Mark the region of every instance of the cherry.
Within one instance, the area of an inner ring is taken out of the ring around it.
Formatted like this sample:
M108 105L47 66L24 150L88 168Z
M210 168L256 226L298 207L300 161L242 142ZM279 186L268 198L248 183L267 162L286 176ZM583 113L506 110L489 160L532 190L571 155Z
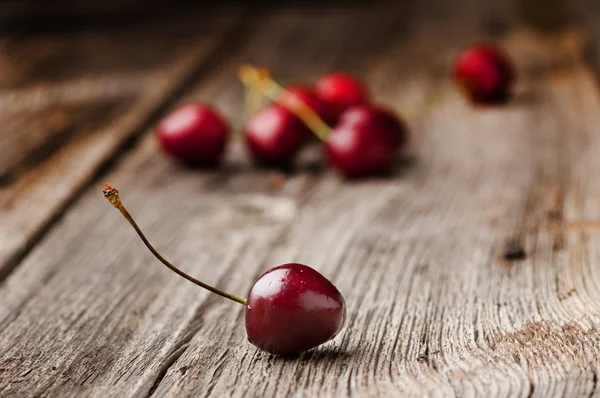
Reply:
M324 119L331 124L335 124L343 112L352 106L366 103L368 95L366 89L360 81L346 73L336 72L324 76L315 83L315 93L322 101L328 105L330 114L329 119Z
M300 119L308 129L312 131L323 141L330 128L317 113L320 107L316 106L316 101L299 101L295 99L303 99L303 96L293 95L299 92L292 86L290 92L278 85L275 81L270 78L270 74L266 70L257 68L250 65L242 65L238 72L239 77L250 92L263 94L277 104L284 104L286 109L291 112Z
M370 107L372 112L380 117L385 125L384 131L385 130L389 131L393 138L397 149L402 150L406 147L409 141L409 136L408 129L406 125L395 112L385 106L379 105L371 105Z
M278 166L288 166L291 162L296 154L310 135L308 128L290 111L286 108L277 104L273 104L261 109L248 119L244 127L244 135L247 146L257 163L265 165Z
M391 170L397 150L404 147L408 141L408 134L405 125L389 110L381 106L361 104L353 106L343 112L337 125L332 130L309 106L295 106L288 108L300 119L325 143L325 150L329 163L347 177L365 177L375 175L386 174ZM245 83L261 90L263 94L275 101L280 101L285 95L285 90L267 76L263 76L258 79L256 69L247 65L240 69L240 77Z
M311 349L335 337L341 329L345 321L346 309L344 298L334 285L319 273L306 265L292 263L278 266L270 269L257 280L249 292L246 313L246 328L249 341L258 347L269 352L282 355L294 354Z
M158 139L164 151L182 163L191 166L212 166L219 162L226 147L229 133L229 125L221 115L213 108L207 105L199 103L191 103L178 108L159 122L156 129Z
M389 113L368 105L358 105L349 109L342 114L339 122L330 132L325 144L325 152L329 163L346 177L353 178L387 174L391 170L397 149L406 142L406 135L404 127Z
M459 56L454 65L453 77L455 82L464 89L472 101L476 103L501 103L506 101L509 97L515 78L515 73L513 65L506 54L499 48L491 44L480 44L466 49Z
M292 85L285 87L284 93L278 103L289 109L290 108L294 109L298 107L298 101L306 105L322 119L329 120L330 116L328 111L328 107L309 87L300 85Z
M216 294L246 306L246 328L249 341L262 350L278 355L294 355L321 345L336 336L343 326L346 313L346 306L342 295L327 279L315 270L305 265L295 263L282 265L272 268L258 278L251 288L247 300L222 291L199 280L185 273L162 257L150 243L121 201L118 190L105 183L103 194L114 207L118 209L135 230L143 242L156 258L174 272L191 282Z

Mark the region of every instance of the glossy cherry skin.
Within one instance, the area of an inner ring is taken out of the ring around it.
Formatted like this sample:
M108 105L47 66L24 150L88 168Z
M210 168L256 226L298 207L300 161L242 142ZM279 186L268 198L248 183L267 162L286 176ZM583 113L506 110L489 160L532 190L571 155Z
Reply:
M165 152L180 162L190 166L212 166L219 162L225 150L228 140L230 129L228 124L218 111L207 105L199 103L192 103L183 106L173 111L160 121L156 128L156 132L159 143Z
M329 118L328 122L333 125L335 124L343 112L352 106L366 103L368 95L367 90L361 82L352 76L345 73L336 72L324 76L316 82L314 90L316 95L328 106Z
M360 105L351 108L343 113L338 124L331 131L325 144L325 151L327 159L330 165L345 176L351 178L364 177L387 174L391 171L397 151L406 141L406 130L399 120L381 109L367 105Z
M495 46L490 44L482 44L468 48L461 53L454 64L453 76L455 83L465 90L467 94L473 102L485 104L488 103L501 103L509 99L512 87L515 80L515 71L513 65L506 54L502 50Z
M244 135L247 146L256 162L263 165L272 166L288 166L293 160L295 156L307 139L310 133L307 127L291 111L280 105L276 104L272 104L263 108L249 118L245 124L244 129Z
M300 85L293 85L285 87L285 92L279 102L282 105L290 109L295 109L297 106L297 102L302 102L307 106L321 118L326 121L330 118L327 104L324 103L309 87Z
M250 290L247 301L246 314L246 328L249 342L270 353L281 355L294 355L321 345L336 336L343 326L346 314L346 305L343 297L334 285L317 271L305 265L293 263L271 268L256 281Z

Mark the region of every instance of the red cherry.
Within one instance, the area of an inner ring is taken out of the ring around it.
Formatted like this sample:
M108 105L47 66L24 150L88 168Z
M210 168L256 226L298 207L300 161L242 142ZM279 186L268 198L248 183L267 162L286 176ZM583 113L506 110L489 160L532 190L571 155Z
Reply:
M343 296L332 283L319 273L306 265L291 263L272 268L260 277L253 285L248 296L246 314L246 328L249 342L266 351L281 355L292 355L311 349L330 340L338 334L344 324L346 313L346 306Z
M371 109L381 117L386 126L385 130L389 131L395 139L394 141L397 149L401 150L405 148L409 141L409 133L406 125L395 112L385 106L379 105L372 105Z
M277 102L289 109L296 109L298 106L298 102L303 103L307 106L321 118L325 120L329 119L328 110L328 106L318 97L315 94L309 87L298 85L293 85L285 88L282 98Z
M509 97L515 78L515 73L514 68L507 55L494 45L488 44L481 44L469 48L463 51L456 60L454 67L453 77L456 83L465 89L471 100L477 103L498 103L506 101Z
M331 124L335 124L343 112L354 105L363 104L367 102L367 91L363 84L355 78L347 74L338 72L329 74L318 80L315 85L315 94L329 107L330 117L327 121Z
M270 353L282 355L293 355L316 347L335 337L343 326L346 314L346 305L343 297L333 284L315 270L305 265L292 263L272 268L262 275L252 286L247 300L219 290L187 274L169 262L155 250L120 200L118 190L106 184L103 191L104 195L114 207L118 209L124 217L132 226L155 257L171 270L191 282L214 293L242 304L246 305L246 328L249 342Z
M401 125L397 125L395 120L382 113L379 109L366 105L360 105L351 108L343 113L337 126L332 129L325 144L325 150L328 161L332 166L344 175L351 178L386 174L391 170L397 149L404 140L404 129Z
M306 126L294 114L284 107L277 104L272 104L263 108L249 118L244 127L244 134L247 146L257 163L265 165L281 166L285 166L289 165L310 134Z
M182 163L192 166L210 166L218 163L226 147L229 133L229 125L217 110L207 105L199 103L193 103L178 108L161 120L157 126L156 131L158 139L164 151Z

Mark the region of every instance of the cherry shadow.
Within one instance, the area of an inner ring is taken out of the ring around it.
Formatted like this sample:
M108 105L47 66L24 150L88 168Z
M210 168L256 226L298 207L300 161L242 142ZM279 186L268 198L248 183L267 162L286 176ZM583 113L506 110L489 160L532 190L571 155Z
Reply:
M395 159L390 171L376 175L349 177L344 177L344 180L350 182L350 183L355 182L380 181L401 178L408 173L418 165L418 158L414 155L404 155L406 156L401 156Z
M401 177L416 168L419 162L418 158L415 154L410 154L397 158L392 171L391 176L396 178Z
M315 349L297 355L281 356L271 355L271 359L277 359L288 362L299 362L315 364L324 363L329 363L333 361L341 361L353 358L364 350L360 348L349 349L333 346L324 347Z
M480 111L502 109L515 106L528 106L536 103L539 99L539 94L532 90L520 91L510 95L492 98L479 102L469 101L469 105L473 108Z
M293 164L281 165L258 164L246 159L242 160L238 159L230 160L226 159L218 163L195 165L187 165L171 160L169 167L173 173L202 175L202 179L198 180L205 188L217 188L227 184L233 178L249 175L256 177L252 179L256 184L256 178L264 178L264 182L275 189L283 185L287 179L303 174L315 177L328 173L336 173L339 178L349 183L378 182L402 178L418 165L418 158L413 154L396 157L390 171L386 173L361 177L344 177L330 168L322 157L316 156L301 159Z
M327 168L327 166L323 160L319 159L312 159L310 160L301 162L296 166L295 171L302 172L306 172L310 174L320 174L324 172Z
M539 101L539 93L532 90L528 90L530 91L526 91L515 93L510 101L511 105L512 104L516 106L529 106Z

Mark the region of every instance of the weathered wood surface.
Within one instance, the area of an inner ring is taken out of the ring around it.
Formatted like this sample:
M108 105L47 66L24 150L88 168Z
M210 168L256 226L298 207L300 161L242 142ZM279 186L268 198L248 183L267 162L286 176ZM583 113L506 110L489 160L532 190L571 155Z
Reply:
M240 32L232 32L239 15L233 14L208 20L202 27L197 27L197 21L161 26L152 29L136 26L97 32L86 32L76 36L39 37L35 36L4 40L1 45L0 68L0 121L2 128L0 140L0 281L4 277L61 213L61 209L134 138L139 135L167 102L187 87L187 81L203 73L204 60L218 52L221 40L239 40Z
M123 199L156 246L184 269L231 292L243 294L260 273L278 263L296 261L309 264L331 279L346 296L349 314L346 328L333 342L292 360L263 354L245 341L243 307L208 294L165 270L149 255L125 222L100 196L101 182L89 188L0 286L0 396L499 396L595 396L600 354L600 278L595 266L600 256L596 219L600 219L598 167L600 101L595 78L583 59L586 34L574 29L543 35L516 24L512 7L501 1L491 12L474 0L461 2L461 7L441 1L313 12L298 8L267 15L250 41L190 89L180 102L196 99L211 100L238 124L242 121L242 91L234 76L237 65L247 61L268 65L279 75L312 78L330 69L343 68L365 77L379 99L405 111L447 84L447 68L459 48L502 27L508 32L502 42L518 62L520 80L516 100L504 108L473 108L456 93L448 94L409 121L414 135L411 150L392 178L347 183L323 168L316 153L308 153L280 187L272 184L271 172L252 168L236 145L222 170L199 172L182 169L159 155L151 131L124 161L102 177L121 189ZM501 257L508 243L524 246L526 259L508 262ZM59 186L45 195L64 195Z

